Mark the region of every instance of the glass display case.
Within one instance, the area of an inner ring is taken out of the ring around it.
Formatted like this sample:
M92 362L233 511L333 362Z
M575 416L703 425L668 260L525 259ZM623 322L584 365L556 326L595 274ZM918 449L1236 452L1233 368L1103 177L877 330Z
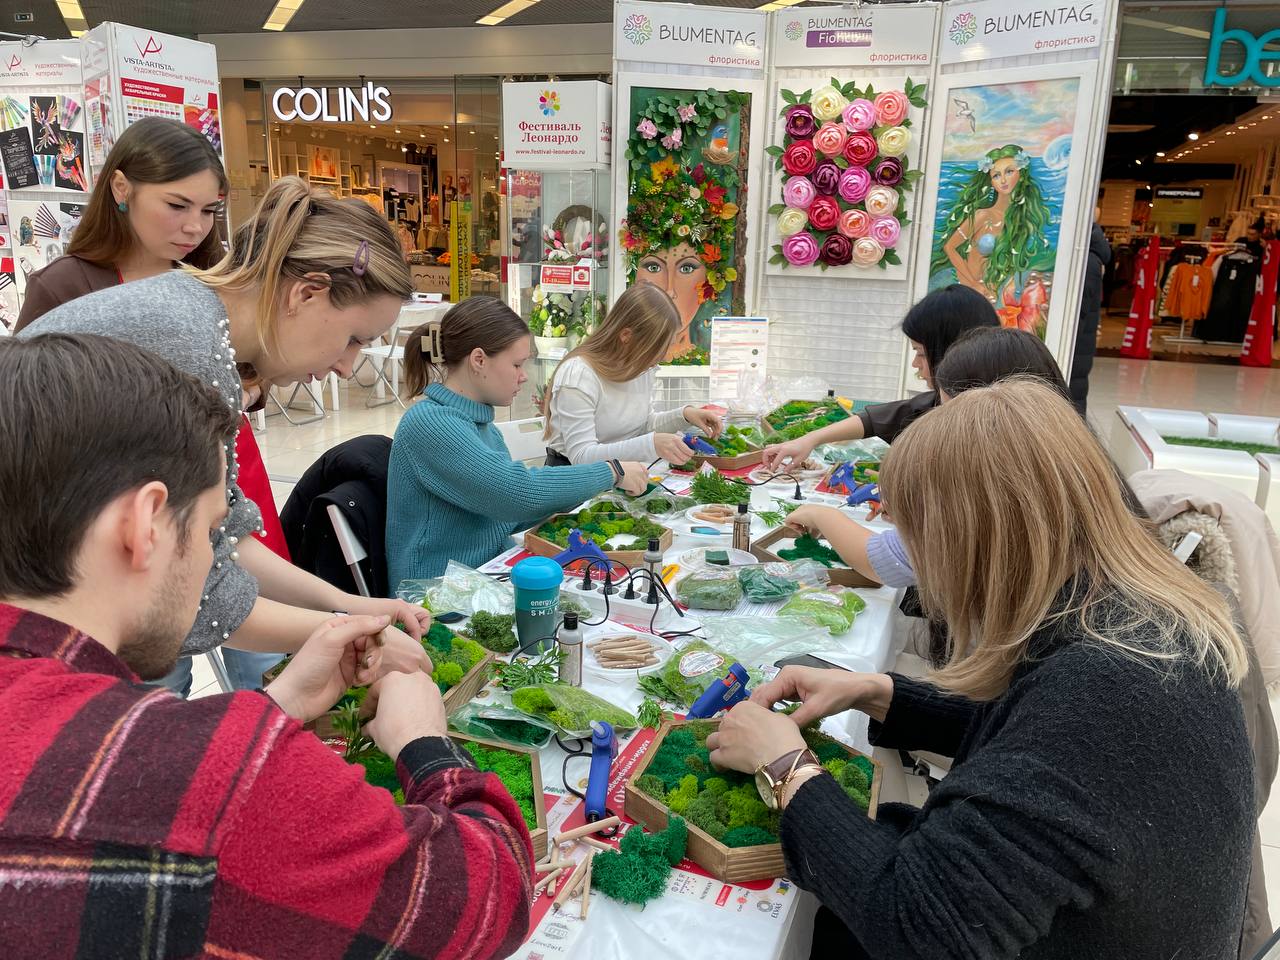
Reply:
M607 298L610 254L608 230L610 185L609 168L573 170L508 170L506 187L507 227L507 297L509 305L527 321L535 336L538 356L529 375L536 388L544 384L563 355L593 330L604 310Z

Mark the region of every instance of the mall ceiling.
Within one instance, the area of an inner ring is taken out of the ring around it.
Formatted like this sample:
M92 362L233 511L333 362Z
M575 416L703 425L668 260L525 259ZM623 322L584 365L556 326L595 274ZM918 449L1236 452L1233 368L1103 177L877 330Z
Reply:
M277 0L79 0L90 27L104 21L122 22L181 36L259 32ZM502 4L502 0L367 0L358 4L347 0L306 0L287 26L288 31L337 31L344 30L467 27ZM544 0L506 20L506 26L609 22L612 16L613 0ZM0 0L0 30L41 35L50 38L70 36L54 0ZM753 8L765 0L691 0L706 5ZM27 12L34 15L33 23L15 23L13 14Z
M1179 96L1161 95L1127 96L1119 95L1112 97L1102 179L1145 179L1154 184L1200 179L1231 179L1234 171L1230 163L1167 163L1155 153L1164 152L1171 158L1175 148L1186 143L1188 133L1205 133L1232 122L1258 105L1254 96Z

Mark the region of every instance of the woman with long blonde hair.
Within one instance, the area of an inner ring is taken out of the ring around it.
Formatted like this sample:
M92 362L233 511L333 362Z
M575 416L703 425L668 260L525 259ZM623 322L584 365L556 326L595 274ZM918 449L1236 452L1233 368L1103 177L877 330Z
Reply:
M708 741L716 765L756 773L765 801L781 809L780 831L789 877L821 898L812 957L1148 960L1177 956L1235 960L1239 949L1255 809L1250 754L1238 690L1248 663L1223 599L1163 549L1125 505L1116 473L1102 449L1068 401L1043 383L1012 380L965 392L907 429L884 460L880 487L916 570L924 610L950 627L947 662L926 679L788 667L732 711ZM805 750L799 727L850 708L870 715L872 742L891 748L932 751L956 758L951 771L918 810L890 805L872 822ZM770 711L779 700L803 701L792 717Z
M93 333L127 340L154 353L218 391L237 414L242 413L244 384L270 385L322 378L331 370L347 378L360 349L390 328L413 287L408 269L389 224L366 204L312 191L303 180L289 176L273 183L252 215L238 228L227 256L207 270L176 269L83 296L47 312L18 335ZM404 624L411 637L390 626L385 633L389 664L407 669L430 666L416 640L431 623L427 612L403 602L350 595L294 566L270 551L253 533L261 528L260 512L241 490L234 445L228 445L226 481L229 513L214 533L215 563L206 580L202 602L184 646L184 654L201 653L226 643L248 651L292 653L336 611L379 616ZM182 694L191 684L188 661L164 682Z
M720 417L692 405L664 412L654 411L652 400L657 366L681 331L681 318L673 301L661 288L639 283L627 289L608 311L600 328L565 357L554 373L544 395L548 466L576 465L614 459L650 462L661 457L678 466L694 456L681 435L691 424L713 438L724 428Z

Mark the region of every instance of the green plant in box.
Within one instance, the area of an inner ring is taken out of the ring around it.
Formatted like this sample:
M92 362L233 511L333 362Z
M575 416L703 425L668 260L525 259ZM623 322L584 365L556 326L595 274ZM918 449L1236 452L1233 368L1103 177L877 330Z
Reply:
M456 635L444 624L434 623L422 641L425 650L432 659L434 669L432 676L443 693L460 681L462 677L486 656L486 649L473 640Z
M716 450L717 456L728 457L736 457L760 449L760 442L762 438L754 428L735 425L729 425L721 436L717 439L708 441Z
M610 539L620 536L629 536L633 542L642 544L652 537L660 537L666 532L664 528L650 520L623 513L599 513L588 510L575 514L558 517L540 526L536 532L538 536L561 547L568 547L570 533L575 529L602 548L606 548Z

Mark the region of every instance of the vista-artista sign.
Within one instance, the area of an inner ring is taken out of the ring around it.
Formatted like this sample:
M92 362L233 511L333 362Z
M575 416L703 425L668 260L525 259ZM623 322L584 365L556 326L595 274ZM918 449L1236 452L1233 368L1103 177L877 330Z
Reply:
M296 89L284 87L277 89L272 98L272 109L275 116L282 121L305 121L342 122L365 121L386 122L392 119L391 94L387 87L368 82L361 88L346 87L324 88L301 87Z
M1204 86L1232 86L1251 83L1267 87L1280 87L1280 71L1269 75L1264 70L1263 63L1280 61L1280 50L1267 50L1268 45L1280 43L1280 29L1274 29L1257 38L1243 29L1226 29L1226 8L1220 6L1215 12L1204 77ZM1223 45L1230 42L1238 43L1243 50L1243 61L1238 72L1229 76L1222 75L1220 71L1220 58Z

